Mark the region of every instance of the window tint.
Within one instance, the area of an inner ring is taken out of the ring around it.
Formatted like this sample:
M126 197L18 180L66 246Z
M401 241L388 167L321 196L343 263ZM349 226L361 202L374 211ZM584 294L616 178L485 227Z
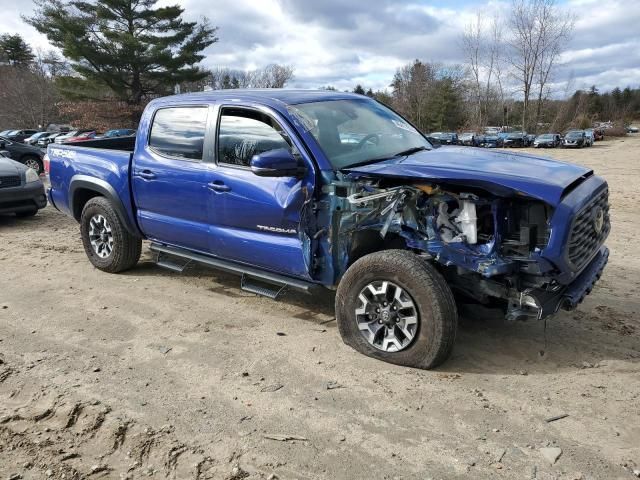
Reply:
M207 107L179 107L159 109L155 114L149 140L149 146L161 153L169 156L195 160L202 160L208 110Z
M257 154L276 149L290 149L290 145L287 139L286 134L272 118L260 112L250 110L223 108L220 122L218 144L218 163L245 166L249 166L252 157Z

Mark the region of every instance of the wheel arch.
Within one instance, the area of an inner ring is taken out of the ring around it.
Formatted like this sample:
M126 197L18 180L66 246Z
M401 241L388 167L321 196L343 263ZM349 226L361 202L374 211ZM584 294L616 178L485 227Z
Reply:
M119 219L130 234L139 237L143 237L138 228L130 219L120 198L115 190L110 184L103 180L83 175L75 175L71 180L69 188L69 206L74 218L79 222L80 221L83 209L87 202L93 198L100 196L106 198L112 205Z

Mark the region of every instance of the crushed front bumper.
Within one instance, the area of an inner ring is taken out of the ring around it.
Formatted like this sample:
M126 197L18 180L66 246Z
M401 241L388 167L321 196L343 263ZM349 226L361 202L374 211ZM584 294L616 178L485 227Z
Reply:
M556 313L561 308L565 310L574 310L592 290L595 285L600 278L608 261L609 249L603 245L593 259L569 285L561 286L549 290L533 289L523 292L511 298L507 315L507 320L518 320L534 318L543 319Z

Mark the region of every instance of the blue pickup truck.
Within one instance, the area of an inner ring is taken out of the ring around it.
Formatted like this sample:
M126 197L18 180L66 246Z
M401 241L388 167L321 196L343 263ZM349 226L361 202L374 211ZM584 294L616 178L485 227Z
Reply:
M309 292L320 287L336 289L335 308L339 330L344 342L366 355L401 365L430 369L444 361L452 351L457 329L457 298L503 308L506 319L542 319L562 309L575 309L600 277L610 254L604 244L610 230L607 183L587 168L524 154L455 146L435 149L411 123L377 101L355 94L319 91L275 90L226 90L165 97L151 102L142 116L136 136L83 142L82 146L49 145L50 203L79 221L84 248L92 265L109 273L133 268L140 258L142 239L147 239L159 265L180 271L191 261L240 274L242 289L275 298L287 288Z

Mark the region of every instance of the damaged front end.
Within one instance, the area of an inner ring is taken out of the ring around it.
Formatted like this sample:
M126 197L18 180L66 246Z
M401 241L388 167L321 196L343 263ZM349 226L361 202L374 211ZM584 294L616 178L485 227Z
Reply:
M452 184L370 176L338 172L335 178L325 183L321 202L316 207L320 218L324 217L326 226L316 233L317 247L315 258L331 259L330 262L316 262L316 275L333 277L334 285L353 262L365 255L382 249L395 248L409 249L437 265L453 290L464 297L483 304L502 306L508 319L542 318L554 313L565 303L564 295L568 288L556 280L557 268L541 255L550 239L553 207L542 201L515 193L510 196L501 196L476 187L468 187Z

